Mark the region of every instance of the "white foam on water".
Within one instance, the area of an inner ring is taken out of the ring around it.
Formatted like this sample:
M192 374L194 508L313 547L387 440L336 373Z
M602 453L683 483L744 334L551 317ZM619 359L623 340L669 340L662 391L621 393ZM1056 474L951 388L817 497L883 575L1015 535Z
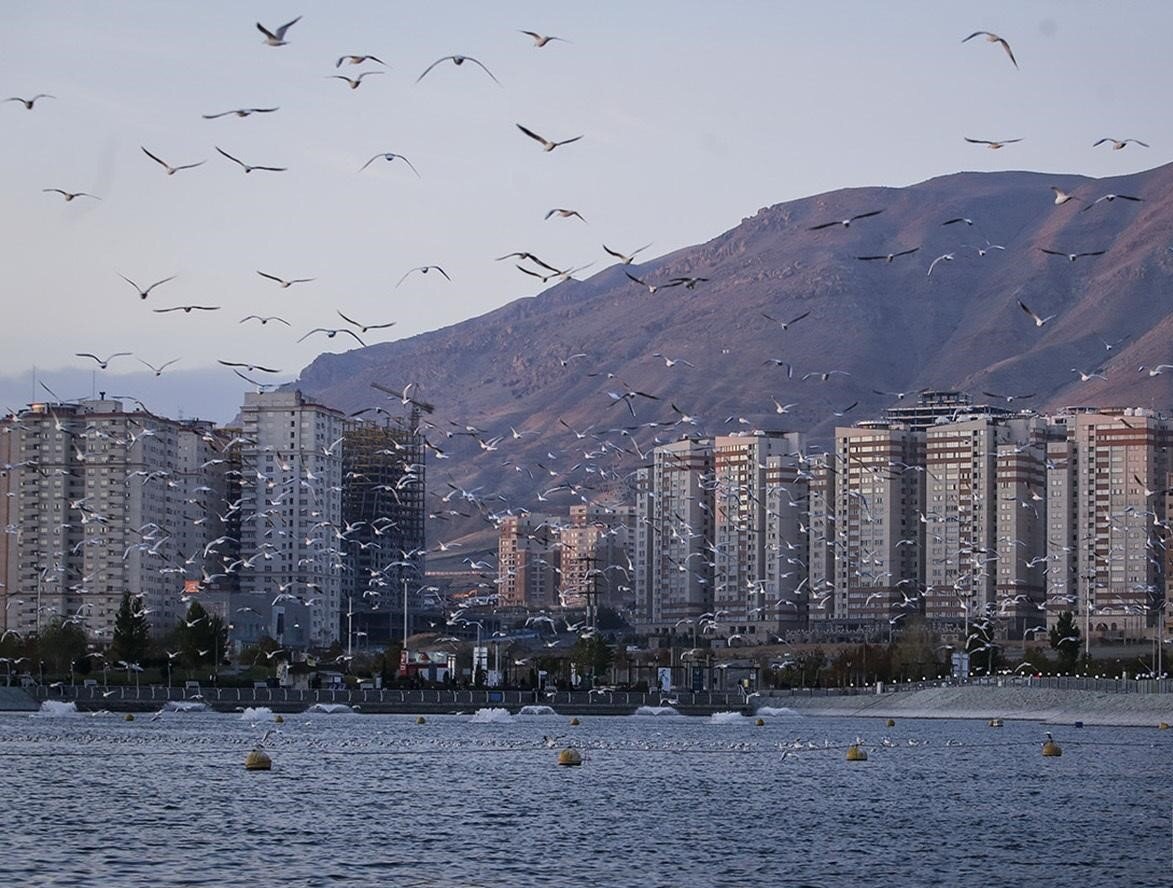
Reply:
M518 713L519 716L545 716L558 715L552 707L545 705L526 705L521 708Z
M800 716L801 714L796 710L786 707L761 706L756 710L755 715L762 717L787 716Z
M505 723L513 721L513 717L506 708L482 708L477 710L470 720L477 723Z
M275 717L273 711L267 707L246 707L241 715L241 721L272 721Z
M744 721L746 717L739 712L732 711L716 712L711 715L709 721L714 724L725 724L738 723Z
M163 711L174 712L203 712L209 710L205 703L197 701L167 701L163 707Z
M335 703L315 703L307 709L307 713L315 713L335 715L340 714L350 714L355 711L347 704Z
M678 716L682 714L672 706L641 706L633 713L634 716L649 717Z
M74 702L70 702L53 700L47 700L42 702L40 710L30 715L30 717L37 718L49 718L74 717L80 715Z

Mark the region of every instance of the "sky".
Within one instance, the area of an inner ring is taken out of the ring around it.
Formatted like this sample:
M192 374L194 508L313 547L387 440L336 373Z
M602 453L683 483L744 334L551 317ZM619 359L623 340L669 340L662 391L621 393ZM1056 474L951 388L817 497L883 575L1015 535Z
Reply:
M0 256L6 273L0 329L0 410L45 397L40 382L65 399L100 392L134 395L162 415L231 419L247 386L216 360L263 364L288 381L318 354L355 346L347 336L298 338L316 327L342 327L338 310L363 323L396 323L363 336L370 343L407 337L485 313L542 288L498 255L527 250L561 267L589 265L588 276L613 264L601 245L628 252L651 241L646 258L708 240L771 204L848 186L905 185L961 170L1022 169L1109 177L1167 162L1173 126L1160 90L1173 80L1173 4L1162 2L764 2L362 2L6 2L0 5L0 97L52 93L28 112L17 102L0 103ZM444 63L416 82L432 61L457 52L483 61L501 85L474 66ZM282 47L266 46L255 22L273 28L301 14ZM548 153L515 128L520 123L551 139L583 138ZM287 167L286 173L244 172L215 151L216 145L248 163ZM1020 68L995 44L962 38L980 28L1008 39ZM275 113L207 120L200 116L240 107L276 107ZM388 64L334 67L338 56L371 53ZM1091 146L1104 136L1143 139L1151 148ZM171 176L141 152L144 147L172 165L207 162ZM331 74L379 70L354 91ZM1024 140L996 152L964 142L965 138ZM121 274L143 285L175 275L143 301ZM189 304L220 306L218 312L156 313L151 310ZM76 352L119 353L106 372ZM567 38L537 49L519 28ZM398 161L362 164L383 151L406 155L420 175ZM576 209L587 219L542 219L554 206ZM238 323L249 314L282 316L290 325ZM284 289L256 272L314 280ZM67 201L43 188L90 192L101 198ZM156 377L138 360L176 363ZM439 265L451 276L409 274L422 265Z

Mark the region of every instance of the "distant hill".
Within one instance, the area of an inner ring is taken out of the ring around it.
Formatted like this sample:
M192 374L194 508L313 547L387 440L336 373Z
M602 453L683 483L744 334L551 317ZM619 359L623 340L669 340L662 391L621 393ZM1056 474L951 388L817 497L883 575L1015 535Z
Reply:
M582 282L568 281L451 327L350 352L320 356L301 373L299 388L349 412L388 401L368 384L418 384L417 395L437 406L429 436L451 459L429 459L429 487L442 496L450 483L492 499L488 509L518 506L562 512L575 495L562 489L539 501L538 493L568 481L600 489L640 462L631 438L613 430L649 421L676 422L684 412L698 424L631 430L639 450L687 431L718 433L751 428L787 428L827 438L834 427L874 416L896 399L890 393L933 387L1036 396L1020 404L1040 408L1075 404L1173 406L1173 370L1150 377L1148 369L1173 358L1173 164L1111 180L1026 172L958 173L904 188L851 188L767 207L711 241L637 264L611 267ZM652 284L678 277L707 277L693 289L677 287L650 293L624 276L626 270ZM638 418L609 396L633 389L659 397L630 399ZM817 231L810 226L878 209L877 216ZM1071 260L1042 253L1040 247L1068 253L1106 250L1105 255ZM883 255L915 247L919 251L892 261L859 261L858 256ZM1049 321L1039 329L1017 304L1019 299ZM1051 185L1082 198L1056 207ZM1085 206L1111 192L1140 197L1143 203L1118 199ZM583 457L602 448L603 439L629 452ZM1072 370L1099 371L1107 378L1083 382ZM787 330L762 315L785 321L810 312ZM432 523L429 538L446 538L446 527ZM478 526L456 516L453 533ZM467 434L465 426L476 427L488 450ZM558 422L597 436L581 439ZM796 405L780 416L773 401ZM855 402L859 404L842 418L832 414ZM679 363L669 368L656 351Z

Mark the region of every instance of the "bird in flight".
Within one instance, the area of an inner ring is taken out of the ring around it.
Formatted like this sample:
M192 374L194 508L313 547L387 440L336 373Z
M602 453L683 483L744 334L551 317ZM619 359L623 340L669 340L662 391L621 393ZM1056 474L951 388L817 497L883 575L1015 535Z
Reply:
M60 193L67 203L79 197L88 197L98 200L102 199L87 192L70 192L57 188L43 188L42 192Z
M451 281L450 276L445 272L443 268L437 265L426 265L409 269L397 282L396 287L400 286L407 277L412 273L417 271L422 274L426 274L433 269L437 271L448 280Z
M282 370L269 368L263 366L242 362L230 362L218 359L218 363L224 366L232 368L243 368L251 372L261 372L277 374Z
M1046 254L1056 256L1067 258L1071 262L1075 262L1078 258L1099 256L1105 254L1106 250L1071 253L1065 253L1060 251L1056 251L1044 248L1039 249Z
M451 60L455 65L460 66L466 61L471 62L480 67L495 82L499 85L501 84L488 68L480 61L472 57L457 54L443 57L430 64L417 79L416 83L420 82L431 70L444 61Z
M902 251L890 253L883 255L857 256L856 258L862 261L882 260L890 264L896 258L900 256L909 255L918 251L920 247L915 247L910 249Z
M1131 138L1127 139L1119 140L1112 138L1101 138L1093 144L1093 148L1105 143L1111 143L1114 150L1120 150L1126 147L1130 142L1147 148L1151 146L1140 140Z
M385 66L387 64L377 57L367 54L358 55L354 54L340 56L336 62L336 68L339 68L344 63L355 65L361 64L368 61L372 61Z
M347 77L343 75L329 75L326 79L340 79L346 82L352 90L358 89L364 77L384 74L386 72L376 71L363 71L354 78Z
M1005 400L1008 404L1016 400L1020 400L1029 399L1035 397L1035 393L1019 394L1005 395L983 391L982 394L988 397L998 400Z
M288 288L296 284L310 282L316 280L316 278L300 279L291 279L287 280L280 277L257 270L257 274L264 278L276 282L283 288Z
M155 376L159 377L166 368L178 362L180 358L173 359L162 364L157 367L138 357L139 362L143 364L153 371Z
M288 44L285 40L285 35L289 28L296 24L300 19L301 15L279 27L275 31L271 31L258 22L256 24L257 29L265 36L265 44L272 46L282 46Z
M57 98L49 94L37 94L28 99L17 97L10 97L5 99L4 102L18 102L22 104L26 110L33 110L35 103L42 98Z
M253 165L249 165L245 163L216 146L214 146L216 151L242 168L246 174L256 170L277 172L286 171L287 168L279 168L267 166Z
M143 300L147 299L152 290L161 285L174 279L178 275L173 275L153 283L144 289L130 279L120 274L119 275L122 279L133 286Z
M1087 382L1094 378L1102 379L1106 381L1106 376L1101 370L1089 371L1084 371L1077 368L1071 368L1071 372L1075 372L1079 375L1082 382Z
M123 356L129 356L133 353L123 352L114 353L104 359L90 353L75 353L79 357L86 357L91 358L96 361L101 370L106 370L110 362L115 358Z
M1010 46L1005 39L991 32L985 31L976 31L960 41L963 43L979 36L985 36L987 42L996 43L1001 45L1017 70L1018 65Z
M1085 212L1091 209L1096 205L1104 201L1112 202L1118 199L1136 202L1142 202L1143 198L1121 194L1116 194L1110 193L1095 200L1087 205L1081 212Z
M956 255L952 253L946 253L939 256L934 259L929 266L927 276L931 276L934 268L940 261L953 261Z
M207 161L202 161L190 164L175 166L173 167L152 153L144 147L140 146L141 150L151 159L162 166L166 171L167 175L173 175L177 172L182 170L194 168L204 164Z
M384 152L375 155L371 158L360 168L359 173L364 170L376 160L381 158L389 162L399 159L409 166L418 177L422 178L412 163L403 155L390 152Z
M534 48L540 48L545 46L549 43L553 41L570 42L560 37L549 35L542 35L536 32L525 30L520 30L519 32L530 37L533 41Z
M622 264L631 264L636 256L641 252L651 246L651 241L649 243L632 252L631 254L627 255L611 249L604 244L602 245L605 252L614 257L620 259Z
M986 145L988 148L996 150L1001 148L1008 144L1012 144L1022 141L1022 138L1000 140L996 141L976 139L964 136L964 140L969 143Z
M298 339L299 343L315 333L322 332L326 334L328 338L333 338L340 333L348 335L355 339L361 346L365 347L366 343L356 334L351 330L343 328L338 329L320 328L315 328Z
M241 108L213 114L203 114L202 118L210 120L232 115L242 118L255 114L262 113L270 113L278 111L278 107L270 108Z
M269 321L275 321L286 325L287 327L292 325L286 320L278 316L264 316L250 315L241 319L240 323L242 324L254 319L259 321L262 326L266 325Z
M1069 201L1073 200L1082 201L1082 199L1066 192L1055 186L1050 186L1051 190L1055 192L1054 205L1062 205Z
M553 151L557 147L575 142L584 137L580 135L572 138L559 141L552 141L545 138L520 124L515 125L526 135L542 144L543 148L547 152Z
M809 227L808 230L812 231L819 230L839 225L845 228L849 227L852 222L857 220L871 217L883 213L883 209L867 212L850 216L846 219L823 223Z
M1041 328L1056 316L1052 315L1045 317L1041 317L1027 306L1023 301L1017 300L1018 305L1024 313L1025 313L1033 320L1036 327Z
M632 281L647 289L650 296L661 289L666 289L672 287L679 286L680 282L674 281L664 284L650 284L639 278L625 271L625 275Z
M339 310L337 310L337 314L345 321L358 328L363 333L373 330L388 328L395 325L394 321L388 323L378 324L363 324L348 317Z
M762 316L771 322L778 323L784 331L799 321L809 316L810 312L809 310L788 321L781 321L767 314L763 313Z
M220 306L188 305L182 305L173 307L152 309L156 313L167 313L179 311L189 314L193 311L213 311L220 310Z
M550 210L545 214L544 219L547 220L556 215L562 218L576 217L585 223L587 220L576 210L561 208L555 208Z

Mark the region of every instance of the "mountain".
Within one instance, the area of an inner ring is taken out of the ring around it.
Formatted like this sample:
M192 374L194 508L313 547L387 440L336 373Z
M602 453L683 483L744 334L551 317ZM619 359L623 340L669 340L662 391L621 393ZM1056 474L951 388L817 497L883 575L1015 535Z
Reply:
M493 499L488 507L523 506L563 512L576 493L562 489L539 501L538 492L567 482L604 487L599 466L622 472L640 463L631 437L612 430L651 421L676 422L684 412L698 423L631 430L639 450L687 431L717 433L754 428L785 428L828 439L834 427L878 415L900 393L929 388L1034 395L1020 404L1039 408L1078 404L1173 406L1173 370L1150 376L1148 369L1173 360L1173 164L1109 180L1028 172L958 173L902 188L848 188L765 208L709 242L630 266L615 265L581 282L572 280L448 328L343 354L321 355L301 373L298 388L348 412L388 401L370 383L398 388L417 382L417 396L437 406L429 437L450 459L429 459L429 487L442 496L450 483ZM652 284L683 276L707 278L692 289L681 286L650 292L627 278L625 270ZM881 214L813 232L811 226L875 210ZM1107 251L1074 261L1042 253L1042 247L1065 253ZM1040 328L1019 308L1018 299L1050 321ZM918 252L888 261L857 259L915 248ZM602 448L601 439L622 447L586 460L584 452ZM1052 185L1080 198L1056 206ZM1141 203L1121 199L1092 201L1112 193L1141 197ZM784 321L808 314L786 330L763 315ZM632 389L656 396L613 400ZM1073 369L1103 374L1083 383ZM798 405L779 416L774 401ZM597 436L581 438L559 423ZM859 402L841 418L832 413ZM466 433L473 425L484 445Z

